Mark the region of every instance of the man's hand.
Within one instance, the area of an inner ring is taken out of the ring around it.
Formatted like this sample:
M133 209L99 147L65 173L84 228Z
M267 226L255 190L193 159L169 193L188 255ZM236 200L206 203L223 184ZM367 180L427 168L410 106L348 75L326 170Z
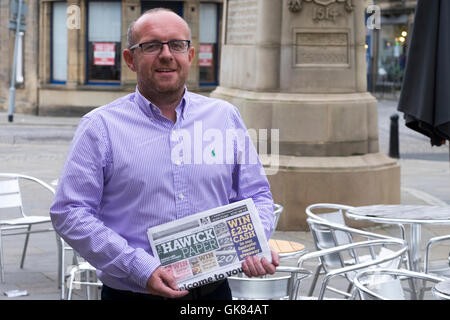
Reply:
M173 275L168 272L164 267L160 266L153 273L150 277L147 282L147 291L152 294L169 298L180 298L190 293L186 290L181 291L178 289L176 281Z
M255 256L250 256L245 259L242 263L242 267L243 271L247 277L253 277L260 276L268 274L275 274L276 268L279 264L279 256L271 247L272 260L271 264L264 256L261 260Z

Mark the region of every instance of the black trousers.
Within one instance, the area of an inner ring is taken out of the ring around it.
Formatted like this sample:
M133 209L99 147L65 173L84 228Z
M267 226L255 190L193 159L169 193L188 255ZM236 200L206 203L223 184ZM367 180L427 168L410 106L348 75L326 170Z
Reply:
M103 284L101 295L101 300L152 300L156 301L167 300L181 300L179 301L188 300L230 300L232 299L230 287L227 280L223 280L194 289L189 290L189 294L181 298L171 299L149 294L139 293L114 289Z

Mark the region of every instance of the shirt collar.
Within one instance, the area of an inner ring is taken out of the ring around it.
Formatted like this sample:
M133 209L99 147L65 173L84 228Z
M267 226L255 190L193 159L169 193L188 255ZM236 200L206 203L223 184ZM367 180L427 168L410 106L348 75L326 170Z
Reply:
M161 116L161 112L159 108L141 94L137 86L136 85L135 97L135 101L138 105L141 110L143 111L145 115L155 118L156 114ZM189 99L188 98L188 91L186 85L184 88L184 93L182 98L175 110L177 114L177 120L180 116L184 120L186 116L187 112Z

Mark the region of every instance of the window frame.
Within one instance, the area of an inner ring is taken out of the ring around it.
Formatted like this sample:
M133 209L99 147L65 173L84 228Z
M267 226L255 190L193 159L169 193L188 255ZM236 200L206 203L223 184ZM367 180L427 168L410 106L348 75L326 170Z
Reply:
M118 68L119 72L119 80L93 80L89 79L89 72L90 64L89 55L89 4L92 2L116 2L120 3L120 11L121 15L120 22L122 26L122 0L86 0L86 18L85 25L86 29L85 40L85 85L92 86L122 86L122 65L123 61L122 56L122 42L120 41L118 42L119 46L118 54L119 58Z
M206 2L200 2L200 6L202 4L215 4L216 6L216 38L217 40L213 47L214 52L216 53L216 62L214 67L215 71L215 81L213 82L200 81L200 66L198 66L198 85L201 87L219 86L219 67L220 61L218 61L219 59L219 52L220 30L220 24L221 10L220 3L214 2L208 2L204 1ZM200 16L199 18L199 29L200 27ZM199 47L201 43L199 38L199 40Z
M54 5L57 3L65 3L66 5L66 10L67 8L67 1L52 1L51 3L50 18L50 26L49 30L50 34L50 66L49 83L51 84L62 85L66 85L67 83L67 71L68 65L67 67L68 62L67 51L66 54L66 80L56 80L55 81L53 72L54 70L54 43L55 43L53 34L54 28ZM67 39L66 42L67 44Z

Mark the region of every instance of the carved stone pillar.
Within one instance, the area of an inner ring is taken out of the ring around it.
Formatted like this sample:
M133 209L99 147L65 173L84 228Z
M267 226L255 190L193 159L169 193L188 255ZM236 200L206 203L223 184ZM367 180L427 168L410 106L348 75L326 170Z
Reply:
M314 202L334 202L352 205L379 203L400 203L400 169L396 161L378 152L377 101L366 89L365 36L364 15L366 0L285 0L281 1L263 0L226 0L224 4L224 40L222 52L220 85L211 95L228 100L239 108L248 128L258 129L279 128L279 163L277 168L267 168L275 201L285 206L285 216L280 218L279 228L285 230L307 230L305 207Z

